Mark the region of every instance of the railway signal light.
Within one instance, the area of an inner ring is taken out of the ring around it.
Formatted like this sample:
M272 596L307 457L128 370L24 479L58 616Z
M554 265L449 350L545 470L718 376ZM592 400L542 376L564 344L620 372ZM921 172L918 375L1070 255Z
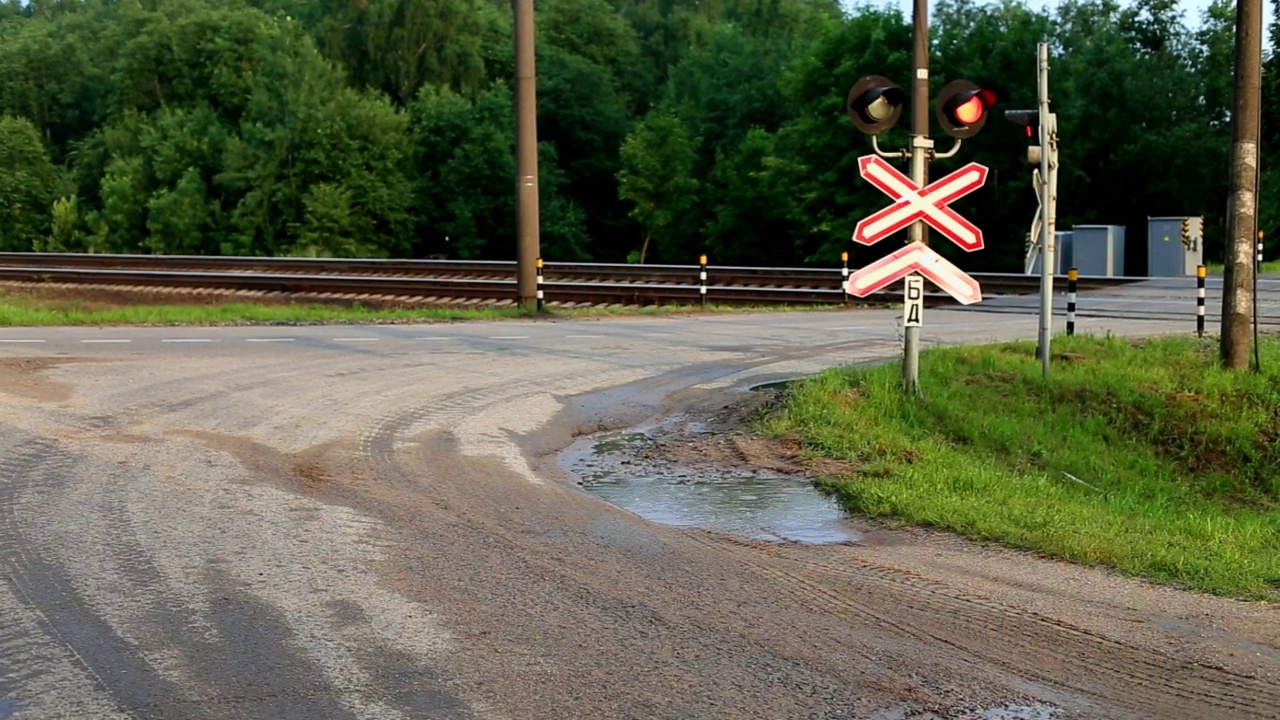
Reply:
M945 133L957 138L969 138L981 130L989 115L988 110L996 104L998 99L996 93L988 88L983 88L968 80L954 80L943 87L937 97L936 108L937 118Z
M907 99L907 93L886 78L876 75L870 75L859 80L849 92L846 103L846 110L854 125L865 134L878 135L892 128L898 122Z
M1011 122L1025 126L1027 137L1031 143L1027 149L1027 160L1029 164L1037 167L1041 165L1042 157L1042 143L1040 135L1040 118L1038 110L1006 110L1004 114L1005 119Z

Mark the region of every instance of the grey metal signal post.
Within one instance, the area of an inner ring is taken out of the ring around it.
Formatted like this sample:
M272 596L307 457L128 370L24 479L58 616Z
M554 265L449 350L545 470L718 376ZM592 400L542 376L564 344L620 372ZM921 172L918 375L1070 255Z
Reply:
M1058 164L1056 115L1049 110L1048 76L1049 72L1048 43L1039 43L1038 48L1038 103L1040 146L1039 170L1041 179L1039 188L1042 217L1039 225L1041 254L1041 306L1038 339L1038 345L1043 377L1047 380L1050 370L1054 271L1056 248L1055 236Z
M1034 167L1032 178L1038 204L1029 235L1030 244L1026 257L1026 272L1030 274L1037 258L1041 264L1041 305L1039 323L1037 354L1041 362L1044 379L1048 378L1050 370L1054 275L1056 260L1056 210L1059 160L1058 155L1058 134L1055 114L1049 111L1048 75L1049 71L1048 43L1040 43L1037 47L1037 89L1038 101L1036 110L1005 110L1005 119L1028 127L1028 137L1033 124L1036 128L1035 144L1027 148L1027 162Z

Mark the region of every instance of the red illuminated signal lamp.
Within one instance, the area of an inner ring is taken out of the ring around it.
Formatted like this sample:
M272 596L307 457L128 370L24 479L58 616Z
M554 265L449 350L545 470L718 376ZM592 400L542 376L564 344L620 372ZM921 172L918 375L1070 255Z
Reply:
M962 138L972 137L984 126L989 114L988 110L997 104L998 98L993 90L981 87L968 80L955 80L945 86L938 95L936 106L938 119L944 131L953 137Z
M1015 110L1005 110L1004 118L1010 122L1024 126L1026 135L1030 142L1027 148L1027 162L1034 166L1040 165L1042 157L1040 142L1040 120L1039 111L1034 109L1019 109Z

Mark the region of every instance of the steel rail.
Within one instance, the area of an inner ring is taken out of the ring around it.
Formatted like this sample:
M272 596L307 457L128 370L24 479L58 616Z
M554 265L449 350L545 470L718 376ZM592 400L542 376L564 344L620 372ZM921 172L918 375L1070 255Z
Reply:
M223 256L180 256L59 253L0 253L0 280L165 288L248 290L300 294L352 294L433 299L502 301L515 298L515 261L410 260L354 258L270 258ZM699 303L697 266L584 263L546 263L544 289L550 302L640 305ZM840 269L710 266L707 300L717 304L839 304L845 302ZM1025 294L1038 291L1039 278L1011 273L974 273L986 295ZM1080 289L1108 287L1139 281L1146 278L1080 277ZM858 302L896 302L901 290L895 286ZM944 296L933 294L931 304L939 303Z

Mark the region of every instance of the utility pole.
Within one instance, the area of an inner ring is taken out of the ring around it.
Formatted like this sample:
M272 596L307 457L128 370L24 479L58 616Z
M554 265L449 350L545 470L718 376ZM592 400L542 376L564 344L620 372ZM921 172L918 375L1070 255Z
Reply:
M1037 48L1038 56L1038 110L1041 138L1040 175L1041 208L1043 213L1040 224L1041 270L1041 305L1038 341L1043 377L1047 380L1050 371L1053 306L1053 288L1056 254L1057 144L1056 115L1049 111L1049 63L1047 43L1039 43Z
M1220 355L1223 365L1229 369L1244 370L1249 366L1250 324L1253 287L1257 200L1257 171L1259 160L1259 122L1261 87L1261 41L1262 23L1261 0L1237 0L1236 39L1236 63L1232 120L1231 186L1228 217L1228 248L1224 278Z
M517 280L518 302L523 309L536 305L537 270L535 266L540 253L537 151L534 31L534 9L532 0L514 0L515 43L517 191Z
M913 72L911 84L911 139L910 178L922 189L927 183L929 155L934 145L929 136L929 54L927 0L913 0ZM920 328L916 326L904 327L904 358L903 367L904 381L907 391L919 394L919 362ZM908 228L908 243L917 242L928 245L927 227L923 219L917 219Z

